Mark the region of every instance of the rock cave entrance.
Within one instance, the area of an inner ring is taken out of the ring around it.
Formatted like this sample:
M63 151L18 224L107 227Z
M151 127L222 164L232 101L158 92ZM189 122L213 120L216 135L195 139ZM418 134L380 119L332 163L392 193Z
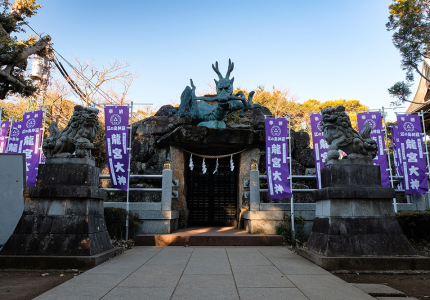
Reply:
M184 167L187 169L187 206L189 210L189 226L230 226L237 227L238 217L237 205L238 173L238 165L235 158L232 158L236 167L232 172L230 168L230 157L218 158L218 171L214 174L216 166L216 159L205 159L207 170L204 175L202 169L203 158L195 156L193 156L194 169L190 170L188 165L189 161L189 154Z

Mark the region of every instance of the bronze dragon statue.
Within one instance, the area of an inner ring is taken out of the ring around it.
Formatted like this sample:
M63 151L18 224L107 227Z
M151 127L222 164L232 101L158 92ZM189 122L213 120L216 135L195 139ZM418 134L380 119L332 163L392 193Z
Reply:
M170 110L170 115L178 113L181 117L187 116L191 117L192 121L200 126L215 128L226 128L226 124L224 122L225 117L231 112L240 110L239 116L243 117L245 112L250 108L259 107L261 106L257 104L252 104L252 100L255 92L251 90L247 100L244 92L240 91L234 94L234 86L233 88L234 77L230 79L230 75L234 68L234 64L229 59L229 66L225 77L223 77L219 70L218 63L212 64L212 68L218 76L219 80L215 80L216 88L216 95L196 96L195 93L196 88L193 83L193 79L190 79L191 87L187 86L181 95L181 103L178 111L175 109ZM213 106L205 102L216 102Z

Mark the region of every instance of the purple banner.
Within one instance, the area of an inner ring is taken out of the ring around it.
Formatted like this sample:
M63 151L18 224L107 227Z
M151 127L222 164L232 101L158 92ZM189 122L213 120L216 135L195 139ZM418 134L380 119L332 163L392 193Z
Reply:
M313 141L314 155L315 167L317 186L319 190L321 187L321 169L325 167L325 160L327 156L328 150L328 144L325 139L322 131L321 126L322 114L312 114L311 117L312 139Z
M403 167L402 168L403 162L401 156L400 143L398 130L398 126L395 124L392 128L392 134L393 154L395 168L395 172L396 176L404 176ZM404 188L404 184L405 183L401 182L397 184L397 188L401 190L405 189Z
M9 138L8 140L7 153L21 153L19 150L19 143L21 135L22 127L22 122L14 122L11 127L10 132Z
M21 134L19 142L19 153L26 153L27 177L27 186L35 186L36 182L41 151L40 146L43 122L43 111L35 111L33 112L28 112L23 114L22 129Z
M129 160L128 141L129 131L128 127L129 115L129 108L126 106L117 106L119 107L110 106L105 108L105 124L106 146L106 150L110 175L113 187L126 191L128 186L129 172Z
M288 198L292 196L290 185L289 172L288 149L288 124L286 119L279 119L267 118L265 121L266 143L266 163L267 179L269 195L269 199L275 199Z
M397 120L399 140L397 147L400 147L401 158L403 165L405 192L407 194L424 194L428 191L426 159L425 154L426 151L423 144L420 117L416 115L397 115Z
M365 122L367 121L372 129L370 135L373 140L377 143L378 147L378 152L376 156L373 161L375 165L379 165L380 168L382 187L387 188L391 187L386 154L385 148L385 144L384 131L383 131L381 114L378 110L378 112L374 112L358 113L357 116L358 127L360 133L362 130Z
M0 127L0 153L4 153L6 148L7 142L8 133L9 129L10 122L8 121L2 121Z

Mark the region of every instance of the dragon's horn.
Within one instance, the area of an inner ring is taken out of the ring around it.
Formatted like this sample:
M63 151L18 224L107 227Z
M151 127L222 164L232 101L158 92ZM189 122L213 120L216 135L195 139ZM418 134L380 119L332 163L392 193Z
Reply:
M234 63L231 62L231 59L229 59L229 64L228 69L226 75L226 77L224 78L229 79L229 77L234 68Z
M219 79L223 79L223 77L220 72L219 69L217 60L214 67L214 64L212 64L212 67L213 69L217 74L219 78Z

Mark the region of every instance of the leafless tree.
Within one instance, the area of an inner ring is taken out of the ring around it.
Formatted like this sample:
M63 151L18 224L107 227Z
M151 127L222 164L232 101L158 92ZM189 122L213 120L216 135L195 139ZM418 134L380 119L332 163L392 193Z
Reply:
M101 71L97 69L92 60L86 61L81 61L78 57L74 56L78 66L72 73L73 79L82 91L83 97L82 101L88 106L92 104L100 105L104 104L117 105L124 105L128 103L127 94L132 83L137 78L137 74L129 71L130 63L116 60L107 67L102 66Z

